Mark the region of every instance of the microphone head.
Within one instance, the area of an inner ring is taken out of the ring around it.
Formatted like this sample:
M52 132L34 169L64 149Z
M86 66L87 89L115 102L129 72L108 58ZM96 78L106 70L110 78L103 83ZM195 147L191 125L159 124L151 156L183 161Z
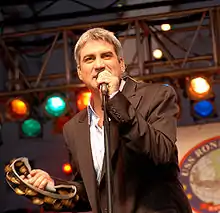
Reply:
M106 83L102 83L100 86L100 89L102 93L103 94L107 95L108 93L108 85Z

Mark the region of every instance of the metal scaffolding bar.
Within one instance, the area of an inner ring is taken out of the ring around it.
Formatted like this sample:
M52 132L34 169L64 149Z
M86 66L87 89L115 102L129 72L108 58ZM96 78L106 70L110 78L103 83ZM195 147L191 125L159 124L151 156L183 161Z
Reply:
M181 66L181 68L184 68L185 65L188 57L194 44L200 30L200 28L203 22L206 15L206 13L205 11L202 15L201 19L197 28L192 39L189 47L185 55L184 61L183 62Z
M63 40L64 48L63 46L64 50L64 55L65 65L66 79L66 83L69 84L70 84L71 79L70 64L69 58L68 55L68 40L67 33L65 30L63 33Z
M42 67L37 76L24 76L23 72L19 79L8 79L8 85L15 85L24 81L29 85L28 90L0 92L0 97L3 96L32 93L33 92L43 91L72 89L84 87L77 78L76 68L72 69L70 61L72 57L69 56L68 45L69 37L73 32L70 30L79 29L84 29L88 27L103 26L110 26L126 24L127 28L119 35L119 39L124 41L127 39L133 39L136 43L136 50L132 50L134 54L133 59L138 59L136 63L132 59L127 65L127 70L129 74L135 78L147 81L150 80L157 80L164 77L177 78L201 73L204 74L217 73L219 67L220 57L219 59L220 30L216 29L220 24L219 12L220 7L212 7L210 8L193 9L184 11L179 11L153 15L121 19L117 20L98 23L70 26L65 27L26 32L1 35L4 40L4 43L20 37L41 34L56 33L55 37L48 54L44 60ZM150 20L162 18L188 15L198 13L202 15L202 18L197 22L197 26L192 26L170 31L171 32L161 32L154 26L149 26L147 24ZM212 31L212 39L210 39L210 43L213 47L213 53L197 54L192 54L196 57L190 57L192 47L196 39L198 39L197 35L200 30L205 30ZM63 47L64 57L65 72L54 74L45 74L46 66L54 48L60 48ZM188 48L185 47L171 39L174 34L185 32L183 29L192 30L195 32L191 43ZM152 57L152 38L155 40L157 45L162 48L167 57L167 60L154 60ZM163 39L167 36L170 43L180 50L186 53L180 59L172 52L172 48L168 47L166 42ZM211 13L212 28L210 29L207 25L203 25L204 17L209 18ZM56 44L58 37L62 32L63 37L61 38L63 43ZM181 66L181 64L187 65L193 63L193 68L187 69L188 66ZM197 66L195 62L205 62L206 65ZM162 67L163 71L157 72L157 69ZM144 40L146 45L146 49L144 52ZM52 87L47 86L53 81ZM29 86L35 81L34 87ZM214 66L212 66L213 58L215 62ZM40 82L44 82L44 84L40 84Z
M144 68L147 69L152 68L150 67L163 66L165 67L170 65L168 61L146 61L144 64ZM64 79L66 78L66 74L62 73L57 73L59 74L44 74L41 79L41 81L55 80L60 79ZM189 57L187 60L187 62L206 61L210 61L212 58L212 56L210 55L206 55L205 56ZM38 76L29 76L31 77L26 77L27 81L30 82L36 81L37 77ZM182 63L184 59L182 58L178 58L180 59L176 59L172 62L175 64L180 64ZM138 67L138 64L130 64L127 69L133 68L134 67ZM9 82L15 84L22 80L19 80L11 79ZM74 79L75 78L77 77L77 72L71 72L71 77L72 75Z
M213 74L220 70L220 67L213 67L205 68L207 67L203 67L199 68L195 68L184 70L186 69L181 69L168 72L160 73L155 73L147 75L142 76L138 76L134 77L135 79L145 81L155 81L159 80L163 78L173 79L177 78L190 76L209 73L209 74ZM34 88L25 90L6 92L2 92L0 93L0 97L13 96L17 95L21 95L38 92L49 91L66 90L70 89L72 90L76 90L80 88L84 88L85 86L84 84L80 84L79 82L78 84L74 83L76 84L61 85L48 87L40 88Z
M165 0L161 1L147 2L128 5L124 5L121 7L114 7L98 9L88 10L83 11L79 11L71 13L54 14L39 16L25 18L13 19L15 20L8 19L1 22L0 21L0 25L9 26L16 26L28 24L34 24L42 22L57 21L58 19L58 21L66 19L74 19L80 17L84 17L101 15L112 14L116 14L122 12L146 9L153 8L168 6L174 6L184 4L192 3L192 0L181 0L177 1L169 0ZM194 0L194 2L200 2L205 1L207 0Z
M135 24L136 40L136 48L138 59L138 67L140 75L143 75L144 73L144 56L143 45L141 45L140 29L138 21L136 21Z
M219 66L220 64L220 31L219 27L220 19L220 9L218 8L214 8L210 10L210 22L211 28L212 40L213 54L214 62L215 66Z
M40 81L42 77L42 76L44 73L46 69L46 67L53 51L59 35L59 33L57 33L54 39L51 47L46 57L46 59L45 59L39 74L34 86L34 87L38 87Z
M9 39L27 36L34 35L44 34L60 32L67 30L66 31L81 29L84 29L96 27L105 27L119 24L124 23L131 23L137 21L145 20L149 21L157 19L174 17L178 17L190 15L198 13L208 12L211 9L217 8L212 6L210 7L209 7L194 9L185 10L168 12L159 14L146 15L142 16L134 17L129 17L121 18L116 20L102 21L104 22L88 23L82 24L57 27L44 29L26 31L22 32L10 33L4 34L0 37L3 39Z

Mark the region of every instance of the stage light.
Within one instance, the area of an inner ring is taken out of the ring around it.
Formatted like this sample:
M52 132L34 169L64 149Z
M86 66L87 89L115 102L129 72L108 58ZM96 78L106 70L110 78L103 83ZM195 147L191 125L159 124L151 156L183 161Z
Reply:
M7 104L7 110L6 108L7 113L7 117L10 119L15 120L23 119L27 117L29 114L29 106L28 104L24 99L20 98L13 98L15 99L10 99Z
M186 89L187 87L187 93L190 100L191 106L191 114L194 120L197 121L215 117L216 115L215 99L210 79L206 77L202 76L199 77L187 78Z
M80 111L84 109L84 108L88 106L91 95L91 92L85 91L84 91L80 93L79 94L77 97L77 107Z
M162 24L161 27L162 32L163 31L167 31L171 30L171 25L169 24Z
M189 82L188 92L190 93L191 99L198 99L207 98L208 94L209 95L211 91L211 86L207 79L202 77L195 77L197 78L192 78Z
M49 96L45 102L45 106L44 107L45 111L47 114L48 115L52 117L58 117L66 113L67 104L66 103L64 99L61 95L51 95L53 96Z
M156 49L153 51L153 55L155 59L161 59L163 55L162 51L160 49Z
M39 121L35 119L31 118L28 119L22 122L21 127L22 133L22 137L37 137L41 135L42 131L42 127Z
M61 116L55 119L53 124L54 128L53 126L54 133L55 133L59 134L63 132L63 128L64 124L70 120L71 118L72 117L67 115L65 116Z
M65 165L64 163L62 169L65 174L71 174L72 172L72 168L70 164L69 163L65 163Z
M204 118L208 117L213 114L214 109L213 104L211 101L205 100L201 100L203 101L200 101L196 103L194 103L193 107L194 111L196 114L197 115L202 118Z

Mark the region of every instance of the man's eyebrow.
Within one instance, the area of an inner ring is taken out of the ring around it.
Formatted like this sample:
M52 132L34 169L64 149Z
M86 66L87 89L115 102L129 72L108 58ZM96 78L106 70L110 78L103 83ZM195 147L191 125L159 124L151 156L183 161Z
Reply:
M90 57L95 55L93 54L88 54L84 56L83 59L87 57Z
M113 52L111 51L105 51L107 52L103 52L102 55L105 54L113 54Z

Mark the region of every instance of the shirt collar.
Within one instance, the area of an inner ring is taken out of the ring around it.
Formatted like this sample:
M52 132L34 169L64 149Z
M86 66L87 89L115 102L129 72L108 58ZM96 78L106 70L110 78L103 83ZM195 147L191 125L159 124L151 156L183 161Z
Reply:
M87 107L88 119L88 124L91 125L92 120L96 120L97 118L97 121L99 117L98 116L95 112L91 104L91 97L89 103ZM119 87L119 91L121 92L126 82L126 81L122 79Z

